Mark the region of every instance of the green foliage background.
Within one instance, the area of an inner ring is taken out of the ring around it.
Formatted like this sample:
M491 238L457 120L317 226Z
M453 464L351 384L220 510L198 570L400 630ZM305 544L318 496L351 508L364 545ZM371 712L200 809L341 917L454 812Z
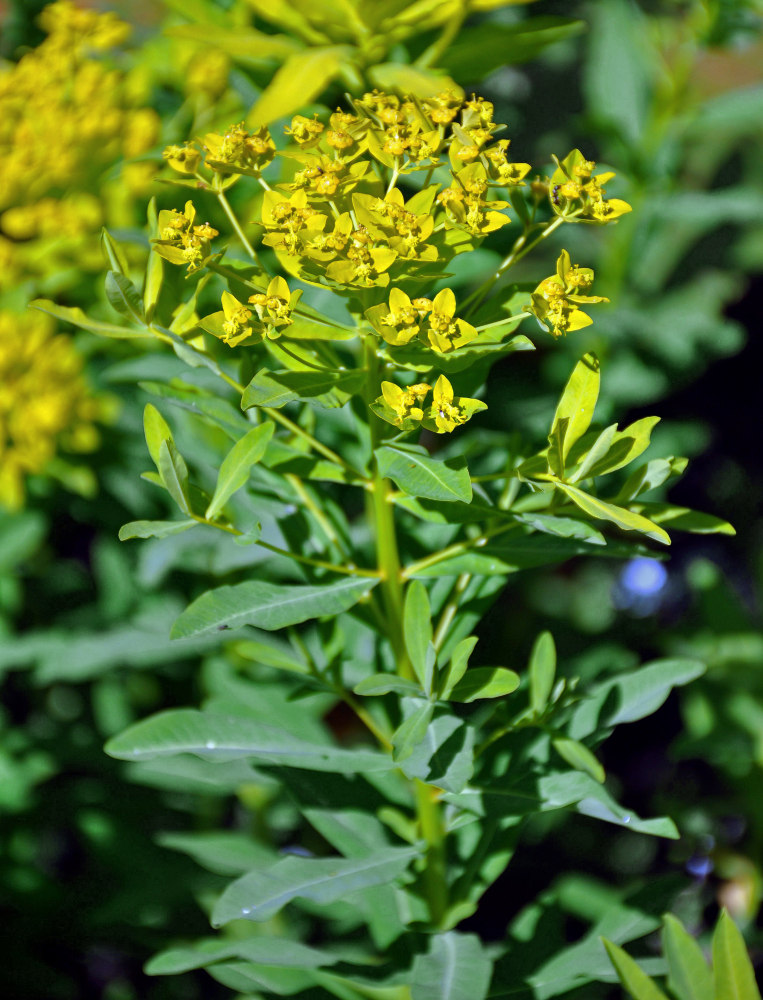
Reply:
M584 945L618 934L606 921L615 901L641 907L644 934L656 927L661 910L673 905L694 929L710 928L718 899L731 907L755 949L761 875L761 645L760 458L755 449L753 404L712 374L718 358L751 357L742 323L729 317L762 264L763 91L754 53L761 54L760 13L752 3L539 3L482 12L466 20L435 63L494 100L518 158L546 163L551 149L580 147L597 160L615 165L635 213L596 238L578 226L570 250L596 267L598 291L613 300L604 320L548 349L532 370L522 357L493 375L496 418L540 433L572 366L584 350L595 350L606 366L601 419L645 406L674 414L655 434L655 452L711 456L687 485L688 503L733 520L739 538L687 543L671 564L662 603L650 609L626 604L621 565L602 563L528 572L483 625L484 640L496 649L527 649L539 629L552 626L567 670L583 678L595 676L603 662L629 668L643 656L697 656L709 671L619 746L604 761L636 813L672 815L684 838L671 848L623 829L606 837L585 817L539 816L505 883L500 883L481 934L500 937L508 920L518 943L539 926L551 952L585 927ZM131 387L138 364L122 345L82 341L95 385L124 399L94 461L101 486L93 501L40 482L32 485L28 509L0 520L3 709L0 754L0 903L10 935L2 965L9 995L32 997L211 997L217 995L206 976L147 978L139 966L163 945L205 934L206 920L192 897L204 902L228 870L202 871L186 857L188 843L162 832L256 825L258 802L228 800L223 787L201 797L196 779L163 778L135 765L126 769L101 753L103 742L134 720L223 691L232 683L213 637L173 644L167 637L199 571L222 583L238 556L212 539L180 549L157 541L120 545L116 532L126 520L166 515L162 503L137 477L146 463L137 415L148 397ZM257 99L282 57L252 58L236 29L252 11L202 2L147 8L132 58L148 66L163 119L162 143L178 141L213 118L232 120ZM210 37L209 20L240 38L215 37L234 59L227 88L216 110L183 97L172 47ZM339 52L314 96L332 107L353 79ZM422 54L439 36L435 27L397 42L383 57L392 67ZM103 291L81 275L72 280L67 304L97 309L113 322ZM36 39L31 5L18 4L5 55ZM281 802L276 821L287 836L294 817ZM141 242L139 216L119 237ZM716 440L732 423L740 446ZM465 290L474 277L465 269L459 276ZM554 959L572 969L573 956Z

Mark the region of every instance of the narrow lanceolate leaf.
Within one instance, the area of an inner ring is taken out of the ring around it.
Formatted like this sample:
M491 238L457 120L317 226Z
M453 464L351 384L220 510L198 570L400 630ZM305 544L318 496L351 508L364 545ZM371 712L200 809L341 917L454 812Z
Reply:
M584 771L601 784L605 781L606 775L603 767L589 748L578 741L570 738L559 737L552 740L553 747L565 761L577 770Z
M311 371L260 371L246 387L242 396L241 407L245 410L255 406L279 408L297 400L308 403L314 403L325 408L336 408L345 404L362 385L363 376L355 372L319 372Z
M377 449L375 453L380 475L392 479L401 490L411 496L443 501L457 501L470 502L472 498L472 486L465 458L460 456L443 461L438 460L413 452L405 451L389 446L384 446Z
M662 935L663 952L668 963L667 987L678 1000L714 1000L714 987L712 974L705 960L700 946L675 917L669 914L663 917L664 925Z
M417 706L394 733L392 738L393 748L393 761L400 762L406 760L412 753L414 749L425 737L434 712L434 705L428 701Z
M421 698L422 692L418 684L414 682L389 673L379 673L366 678L357 684L354 689L355 693L364 696L381 696L392 692Z
M384 848L364 857L348 859L341 858L317 859L289 856L251 872L232 883L223 893L213 910L211 921L217 928L238 918L261 922L268 920L294 899L305 899L320 904L329 904L350 894L374 886L388 884L405 872L411 862L419 853L418 848Z
M208 591L195 600L180 616L172 626L171 638L183 638L222 629L233 629L248 625L268 630L274 630L326 615L335 615L347 610L368 594L377 583L376 579L347 577L326 585L280 585L259 581L249 581Z
M615 969L622 985L635 1000L669 1000L666 996L649 977L643 972L635 961L621 948L606 939L602 939L604 946Z
M155 336L154 332L144 326L140 330L103 322L90 318L79 307L66 307L60 306L50 300L39 298L30 303L31 307L51 315L60 320L99 335L117 339L130 338L150 338Z
M595 355L588 353L578 362L563 393L556 410L550 435L549 463L553 471L558 475L563 475L565 461L573 445L587 430L590 425L598 396L600 378L598 360Z
M406 590L403 627L406 648L417 677L426 691L431 690L431 677L427 677L428 649L432 639L431 608L426 588L421 582L416 580L411 582Z
M109 271L106 276L105 285L107 298L114 309L121 314L130 318L138 324L145 324L142 298L138 290L125 275L114 271Z
M232 448L221 465L214 493L205 515L207 519L213 520L233 494L247 482L251 467L261 459L274 430L274 424L269 421L248 431Z
M183 532L199 523L191 518L180 521L159 521L141 520L129 522L120 528L118 536L120 541L136 538L162 538Z
M389 770L389 757L369 750L341 749L329 744L314 743L302 740L276 726L270 726L249 718L187 709L177 709L163 712L137 723L109 741L105 749L110 756L124 760L141 761L172 757L182 754L195 754L214 761L227 761L249 758L267 763L325 772L354 773Z
M713 935L712 950L714 985L714 1000L760 1000L760 993L757 987L753 968L742 935L725 909L719 919Z
M555 487L567 495L579 508L592 517L609 521L624 530L639 532L655 540L670 545L670 536L655 523L640 515L592 496L573 486L562 482L554 482Z
M477 636L468 636L459 642L455 647L451 656L450 662L447 667L442 673L443 679L441 683L440 697L444 700L448 700L454 688L463 677L467 669L470 657L478 641Z
M519 687L520 679L516 672L502 667L479 667L468 670L461 680L455 685L450 695L450 700L460 702L469 703L481 699L489 699L501 697L512 693Z
M550 632L545 631L539 634L534 644L529 665L530 707L534 713L539 714L545 710L553 686L556 667L556 651L553 637Z
M149 452L154 463L158 469L161 443L165 441L173 441L172 434L169 426L156 408L150 402L144 409L143 421L145 438Z
M158 471L166 488L181 510L187 514L191 512L190 503L188 495L188 472L185 462L176 449L173 442L170 440L161 442L159 449Z
M291 115L312 101L338 72L343 51L340 47L311 48L291 55L276 73L250 112L248 123L253 126L267 125L278 119Z
M289 939L264 935L258 938L232 942L221 947L219 939L209 939L196 942L190 946L169 949L154 956L146 965L145 972L149 975L173 975L200 968L204 968L222 961L237 959L262 965L296 968L317 968L334 964L340 960L340 956L318 950Z
M411 1000L483 1000L487 995L492 973L492 962L477 936L451 931L431 937L428 954L417 956L414 962L411 986Z

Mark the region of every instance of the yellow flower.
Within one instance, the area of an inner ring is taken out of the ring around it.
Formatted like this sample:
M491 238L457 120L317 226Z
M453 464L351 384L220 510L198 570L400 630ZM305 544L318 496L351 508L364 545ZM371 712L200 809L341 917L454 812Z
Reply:
M186 203L183 214L176 210L164 210L159 213L158 222L159 238L152 241L155 249L163 258L176 265L186 264L189 273L201 268L211 252L210 240L218 235L218 231L207 223L195 224L196 210L190 199Z
M594 175L595 162L587 160L579 150L574 150L562 161L554 157L557 167L549 181L549 197L553 211L567 221L578 221L601 224L610 222L633 210L628 203L620 199L606 199L604 186L616 175L612 172Z
M536 316L541 327L556 337L564 336L568 332L578 330L592 323L591 318L576 306L583 304L592 304L609 301L606 297L581 294L591 287L594 275L593 270L572 265L569 253L564 249L558 258L556 273L542 281L532 293L531 303L525 310Z
M452 385L444 375L440 375L433 389L433 400L429 409L423 420L423 426L438 433L450 433L458 426L468 421L474 413L487 409L486 403L472 398L454 396Z
M372 409L384 420L405 431L413 430L420 424L424 416L424 411L421 404L432 388L426 383L415 384L403 389L392 382L384 381L381 385L382 395L375 400Z
M203 145L207 152L206 165L217 171L224 173L243 173L257 175L273 160L276 150L275 145L267 128L262 126L252 133L247 131L242 122L231 127L223 134L209 133L204 136Z
M201 152L189 143L185 143L183 146L173 145L166 147L163 151L162 156L168 163L170 167L180 173L193 175L197 171L201 158Z
M97 448L99 437L94 421L102 410L100 404L90 394L82 373L83 363L68 336L54 334L54 323L46 314L30 312L18 314L3 310L0 314L0 504L12 510L21 506L24 499L24 482L27 476L43 472L59 450L86 452Z
M468 343L477 337L477 331L472 325L461 319L455 318L456 304L455 296L452 290L445 288L434 297L426 328L421 331L419 338L435 350L443 354L448 353Z

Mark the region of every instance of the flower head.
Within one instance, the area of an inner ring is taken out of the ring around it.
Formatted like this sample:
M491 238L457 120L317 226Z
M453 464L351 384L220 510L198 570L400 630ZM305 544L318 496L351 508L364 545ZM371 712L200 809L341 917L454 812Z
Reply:
M572 265L569 253L564 249L558 258L556 273L542 281L532 293L530 305L525 308L537 318L542 328L552 333L554 337L564 336L567 332L577 330L591 324L592 319L577 306L583 304L592 304L609 301L606 297L583 294L592 286L594 274L592 269Z

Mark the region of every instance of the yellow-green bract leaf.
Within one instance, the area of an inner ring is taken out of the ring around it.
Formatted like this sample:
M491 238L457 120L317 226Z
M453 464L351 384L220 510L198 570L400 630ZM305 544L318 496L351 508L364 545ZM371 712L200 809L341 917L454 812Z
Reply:
M533 712L539 714L545 710L553 686L556 667L556 652L554 640L550 632L544 631L536 638L530 657L529 670L530 706Z
M373 854L358 858L309 858L290 856L280 858L274 863L268 863L238 879L228 886L216 903L211 918L212 925L216 927L241 918L259 922L268 920L295 898L307 899L320 904L335 902L348 894L377 885L388 885L405 871L413 858L420 854L417 848L390 848L378 849Z
M601 500L586 493L573 486L557 481L554 486L563 492L584 512L595 518L608 520L624 530L637 531L655 540L670 545L670 539L667 533L657 525L643 516Z
M635 1000L669 1000L666 996L625 951L606 939L602 939L605 947L622 985Z
M158 471L167 490L183 512L187 514L191 512L190 502L188 495L188 472L186 464L171 440L164 440L160 442L159 451Z
M431 686L431 678L427 678L427 652L432 639L431 609L426 587L419 581L412 581L407 588L404 606L403 626L406 649L417 676L424 689L428 691Z
M587 430L590 425L598 395L600 378L598 360L595 355L588 353L578 362L565 388L556 410L549 439L549 466L559 476L563 475L565 461L573 445Z
M389 446L382 446L375 451L380 475L392 479L400 489L411 496L443 501L457 501L470 502L472 498L472 485L465 459L460 455L444 461L430 458L413 451L403 450Z
M195 600L176 620L171 631L171 638L183 638L225 629L236 629L248 624L266 630L275 630L325 615L336 615L347 610L368 594L379 581L373 578L347 577L329 584L317 585L280 585L259 581L249 581L208 591Z
M519 685L520 679L517 673L506 668L498 667L477 667L467 671L460 681L455 684L450 695L450 700L460 702L469 703L481 699L488 699L501 697L515 691Z
M163 259L160 255L149 252L145 272L144 280L143 303L146 320L150 323L153 317L163 282L164 271L163 266ZM150 233L157 233L157 219L156 200L152 197L148 210L148 224Z
M145 327L139 330L128 328L91 319L80 309L76 307L64 307L46 299L34 299L29 306L51 315L58 319L93 333L111 338L149 338L155 336L153 332Z
M487 996L492 974L493 964L486 950L476 935L452 931L432 936L427 954L417 956L413 964L410 1000L483 1000Z
M345 50L340 47L313 48L291 55L277 72L250 112L248 121L250 126L268 125L278 119L291 115L318 96L332 79L337 75Z
M196 525L197 521L191 519L179 521L140 520L127 523L120 528L118 536L120 541L136 538L162 538L183 532Z
M712 944L714 987L714 1000L760 1000L760 993L757 987L753 968L747 952L743 937L725 909L719 919L714 932Z
M598 782L603 783L606 777L604 768L587 746L576 740L564 737L552 739L553 746L563 759L574 768L588 774Z
M221 465L214 493L205 515L207 519L213 520L230 497L247 482L252 465L261 460L274 429L273 421L269 421L249 430L232 448Z
M667 914L663 918L664 923L662 938L663 952L668 963L667 986L678 1000L714 1000L713 976L704 958L701 947L674 916Z
M449 76L425 70L409 65L394 62L378 64L369 69L369 77L375 86L385 91L398 91L421 98L430 97L447 90L453 90L461 98L464 91Z
M143 420L145 437L149 452L154 463L159 468L160 445L164 441L173 441L172 434L167 423L157 409L150 403L145 406Z

